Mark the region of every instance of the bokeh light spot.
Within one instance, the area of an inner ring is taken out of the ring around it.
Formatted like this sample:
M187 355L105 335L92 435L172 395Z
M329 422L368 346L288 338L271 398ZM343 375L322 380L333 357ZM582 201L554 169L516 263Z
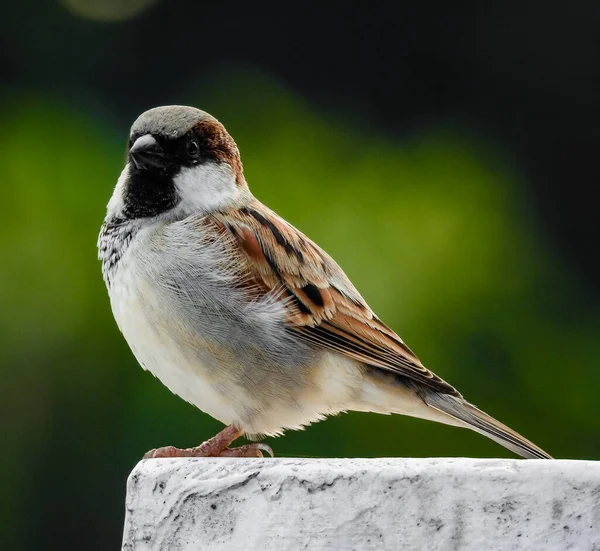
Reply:
M73 14L90 20L108 22L115 22L127 20L136 16L150 7L155 4L157 0L60 0L61 4L67 8Z

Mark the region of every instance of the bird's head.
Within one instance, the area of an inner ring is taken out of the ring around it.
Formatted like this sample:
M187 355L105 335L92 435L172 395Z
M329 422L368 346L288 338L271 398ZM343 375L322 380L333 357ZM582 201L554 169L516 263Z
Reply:
M164 106L151 109L140 115L131 128L128 146L127 161L108 207L109 214L123 218L149 218L172 212L184 216L196 212L208 213L234 206L241 203L250 195L245 181L239 152L234 140L219 121L207 113L195 108L183 106Z

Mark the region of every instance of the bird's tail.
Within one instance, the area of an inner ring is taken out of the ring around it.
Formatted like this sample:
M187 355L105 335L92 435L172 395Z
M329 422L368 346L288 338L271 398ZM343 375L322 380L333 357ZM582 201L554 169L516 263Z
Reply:
M479 409L461 398L446 394L431 392L421 396L428 406L442 412L463 423L466 427L484 435L517 454L525 458L552 459L550 455L516 432Z

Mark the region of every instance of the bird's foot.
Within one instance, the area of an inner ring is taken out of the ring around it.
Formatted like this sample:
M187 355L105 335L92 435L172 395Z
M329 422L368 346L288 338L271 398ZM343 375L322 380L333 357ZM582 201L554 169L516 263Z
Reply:
M275 457L271 447L265 444L259 443L254 443L234 448L227 448L220 453L219 457L264 457L264 452L268 453L271 457Z
M144 455L143 459L162 458L187 457L264 457L263 451L274 457L272 449L268 445L260 443L254 443L235 448L229 448L229 445L237 438L242 435L242 431L231 425L224 429L214 437L194 448L181 449L171 446L167 446L151 450Z

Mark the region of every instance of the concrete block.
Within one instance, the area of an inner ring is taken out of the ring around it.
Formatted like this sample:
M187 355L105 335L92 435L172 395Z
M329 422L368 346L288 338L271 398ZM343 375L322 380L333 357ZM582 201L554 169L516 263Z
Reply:
M270 550L474 550L579 550L600 551L600 463L588 461L503 460L461 459L275 459L200 458L151 460L139 462L128 480L123 549L127 551Z

